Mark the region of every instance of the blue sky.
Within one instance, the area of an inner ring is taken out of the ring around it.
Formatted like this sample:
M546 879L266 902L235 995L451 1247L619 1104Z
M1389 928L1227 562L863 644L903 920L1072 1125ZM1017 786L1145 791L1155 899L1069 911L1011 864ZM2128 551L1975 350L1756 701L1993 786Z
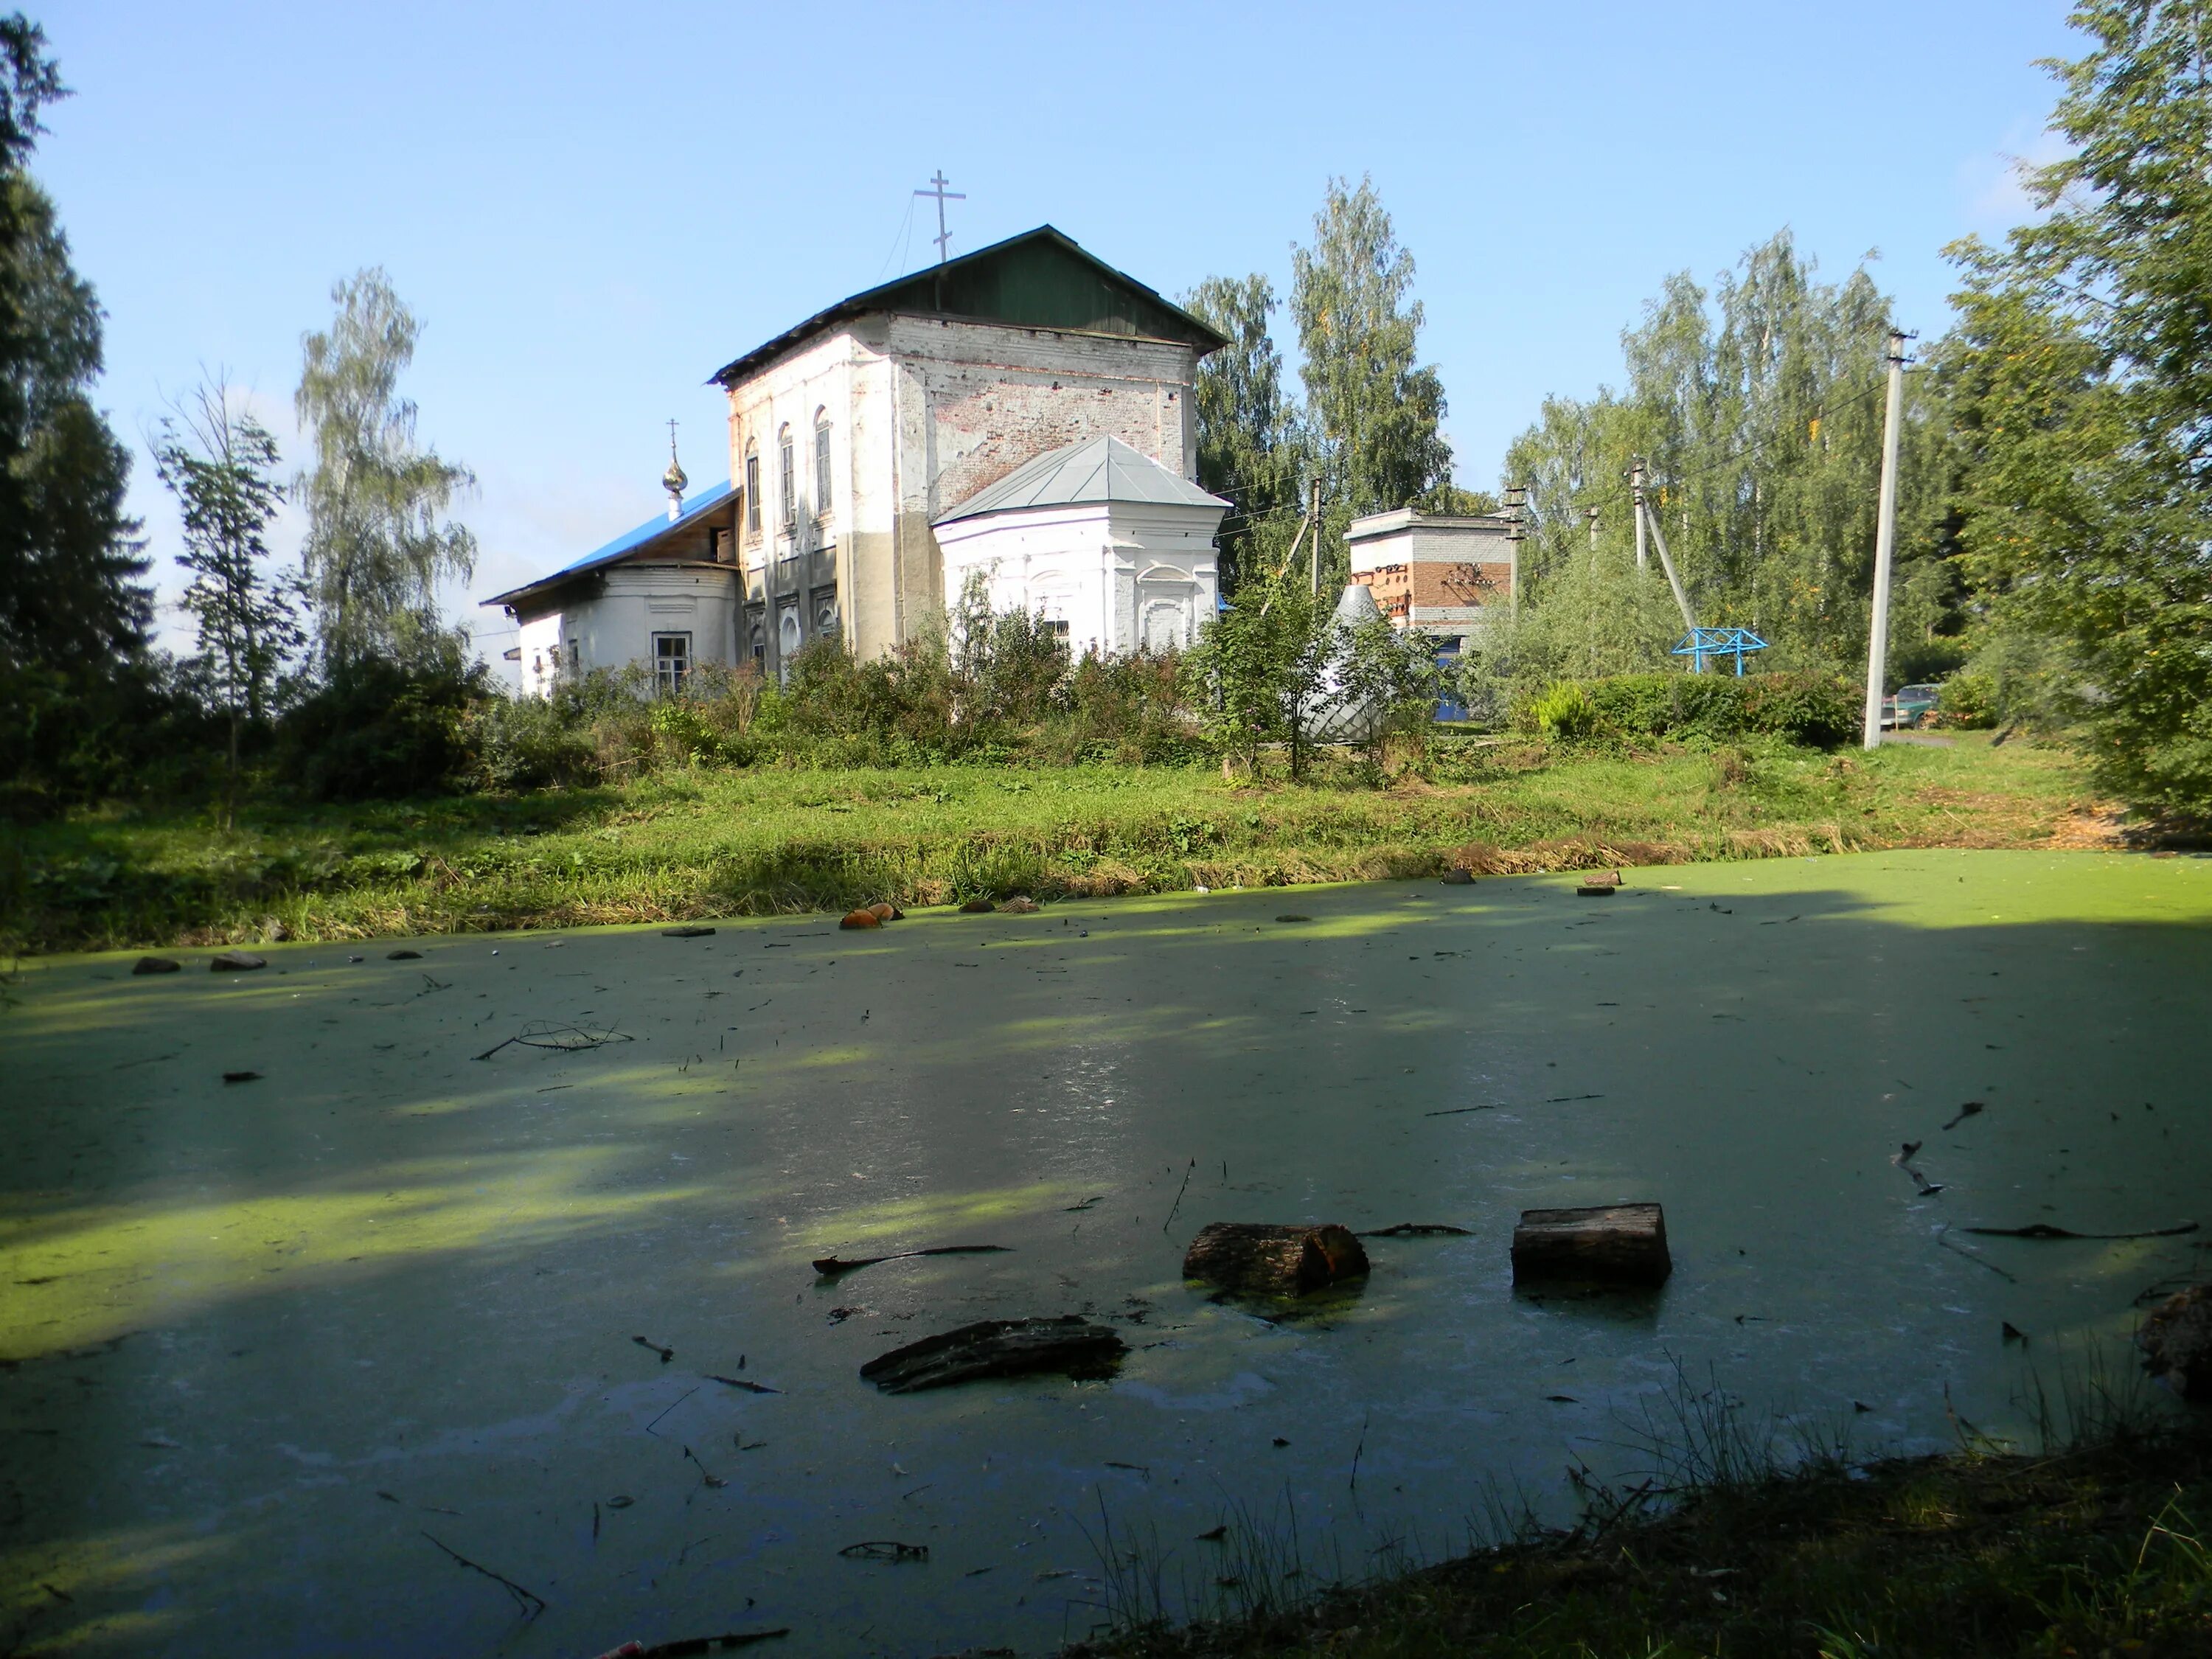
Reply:
M941 166L966 201L950 207L955 252L1048 221L1120 267L1171 295L1211 274L1266 270L1284 288L1330 175L1370 174L1418 262L1424 355L1440 367L1463 483L1493 486L1504 446L1549 393L1586 394L1619 374L1619 335L1664 275L1686 268L1702 279L1788 224L1832 276L1879 248L1876 278L1923 332L1940 331L1949 275L1938 250L1968 231L1999 232L2023 211L2009 160L2050 155L2051 82L2033 59L2079 52L2059 0L1854 0L1852 4L663 5L147 3L70 0L33 9L77 95L57 106L36 165L107 312L107 372L99 396L120 434L141 451L133 506L145 518L167 597L174 517L143 459L143 433L203 368L224 368L289 438L301 335L325 325L331 281L381 264L427 331L408 388L442 453L471 466L481 487L462 511L483 543L477 578L456 609L468 609L489 653L510 642L467 604L606 541L656 511L667 432L678 418L684 460L695 482L726 475L720 398L702 383L724 362L842 295L932 258L928 204L910 194Z

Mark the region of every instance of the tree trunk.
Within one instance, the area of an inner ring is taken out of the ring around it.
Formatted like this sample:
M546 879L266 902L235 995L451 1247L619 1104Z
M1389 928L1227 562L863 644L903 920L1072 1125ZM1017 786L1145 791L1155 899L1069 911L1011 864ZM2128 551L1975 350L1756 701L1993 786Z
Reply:
M1184 1263L1185 1278L1202 1279L1236 1291L1300 1296L1340 1281L1365 1276L1370 1266L1362 1244L1348 1229L1334 1224L1289 1226L1217 1222L1204 1227L1189 1248Z
M1592 1281L1653 1286L1664 1283L1672 1270L1662 1206L1655 1202L1584 1208L1523 1211L1511 1240L1511 1259L1516 1281L1545 1279Z

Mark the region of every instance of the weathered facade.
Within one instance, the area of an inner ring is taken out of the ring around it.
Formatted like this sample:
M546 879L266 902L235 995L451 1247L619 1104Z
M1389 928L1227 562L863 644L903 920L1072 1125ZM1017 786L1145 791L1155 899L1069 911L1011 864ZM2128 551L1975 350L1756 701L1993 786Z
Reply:
M1443 517L1405 508L1354 519L1346 530L1352 581L1370 587L1378 609L1395 626L1430 635L1449 647L1467 641L1500 608L1509 608L1517 599L1517 547L1510 520L1503 516Z
M908 640L948 595L936 524L961 503L1043 453L1110 435L1187 482L1195 474L1196 433L1192 390L1199 360L1224 342L1206 325L1047 227L842 301L717 371L728 398L730 481L548 579L494 599L521 623L525 678L558 646L557 672L647 659L656 631L603 612L624 594L612 570L690 566L727 592L728 633L709 641L710 611L698 609L693 661L751 661L772 675L809 641L837 637L859 655L880 655Z

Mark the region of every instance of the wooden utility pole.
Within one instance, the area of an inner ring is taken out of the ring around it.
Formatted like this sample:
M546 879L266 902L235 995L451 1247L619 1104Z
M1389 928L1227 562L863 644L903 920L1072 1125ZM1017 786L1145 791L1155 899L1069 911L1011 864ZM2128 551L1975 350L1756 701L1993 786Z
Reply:
M1889 609L1893 566L1902 402L1902 383L1906 334L1893 328L1887 344L1888 384L1879 498L1875 560L1863 738L1865 750L1877 749L1881 740L1881 718L1885 693Z
M1312 594L1317 598L1321 592L1321 484L1317 477L1310 484L1310 520L1313 528L1313 538L1310 551Z
M1599 532L1598 529L1600 513L1597 507L1592 507L1585 509L1590 550L1595 553L1598 545Z
M1632 459L1630 476L1635 516L1635 562L1639 572L1648 568L1645 518L1645 467L1641 457Z
M1504 515L1508 520L1507 538L1510 544L1511 562L1510 568L1510 607L1517 613L1520 582L1520 567L1523 544L1526 537L1527 490L1525 485L1507 485L1504 491Z

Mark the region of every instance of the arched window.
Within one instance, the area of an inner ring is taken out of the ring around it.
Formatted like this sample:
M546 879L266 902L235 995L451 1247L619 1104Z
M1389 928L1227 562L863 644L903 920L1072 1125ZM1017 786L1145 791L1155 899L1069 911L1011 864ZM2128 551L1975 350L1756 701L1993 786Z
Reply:
M744 479L746 528L749 533L757 535L762 530L763 516L760 498L760 465L757 444L749 441L745 452Z
M826 517L830 511L832 500L830 426L825 410L817 410L815 416L814 430L815 513L817 517Z
M794 439L791 428L787 425L781 429L779 435L780 463L780 522L787 531L795 526L797 516Z

